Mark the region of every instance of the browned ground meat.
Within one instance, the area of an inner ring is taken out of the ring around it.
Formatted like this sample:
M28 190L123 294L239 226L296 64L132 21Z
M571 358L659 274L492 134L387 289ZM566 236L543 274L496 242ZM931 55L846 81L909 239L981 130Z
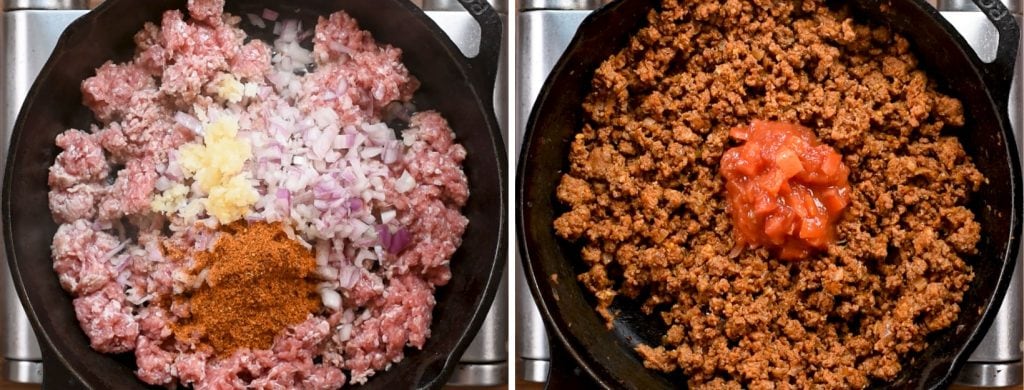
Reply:
M584 105L587 120L572 142L569 173L564 175L556 196L570 208L553 223L560 237L583 244L582 257L591 269L578 278L598 298L598 311L610 321L609 304L617 294L641 301L645 312L660 315L669 327L662 344L637 347L649 368L665 371L682 370L696 388L770 388L773 384L799 388L866 387L870 381L892 379L901 369L900 356L927 347L926 335L951 325L973 273L964 258L975 253L981 227L965 203L984 181L957 140L942 131L965 123L960 101L938 92L911 52L908 41L884 28L855 23L846 10L827 9L822 1L741 1L709 2L664 0L626 47L599 66ZM839 151L850 168L851 202L837 228L837 244L808 260L793 263L774 260L765 248L730 254L734 241L718 164L725 149L734 145L727 130L755 119L800 123L815 130L819 138Z

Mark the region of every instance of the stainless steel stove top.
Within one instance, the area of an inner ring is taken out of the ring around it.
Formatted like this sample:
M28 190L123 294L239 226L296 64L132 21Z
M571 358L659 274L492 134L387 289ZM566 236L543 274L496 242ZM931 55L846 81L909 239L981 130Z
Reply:
M0 117L4 132L0 149L0 164L6 161L7 141L23 100L36 76L48 57L60 34L69 23L86 12L84 0L5 0L0 31L0 48L3 52L0 68L3 91L0 95ZM9 381L19 383L41 383L43 378L42 355L37 341L13 287L8 267L0 263L0 321L0 349L3 365L0 376ZM507 372L507 316L508 294L503 281L494 303L477 336L464 354L448 384L455 386L494 386L508 383ZM469 14L455 0L424 0L417 2L467 56L475 56L479 46L479 27ZM494 97L495 109L500 123L505 125L507 116L508 81L506 69L502 66L497 80ZM490 1L507 21L506 1ZM505 142L508 143L508 130L504 129Z
M518 23L517 106L518 124L515 150L518 155L525 124L535 99L549 72L573 36L577 27L590 12L608 0L521 0L519 4ZM1019 257L1016 273L999 313L985 338L973 354L957 380L957 384L970 387L1020 387L1023 383L1021 342L1024 317L1022 313L1024 263ZM517 288L517 378L529 382L546 382L551 358L543 323L528 288ZM994 58L997 35L995 30L969 0L930 1L939 7L943 14L961 33L984 61ZM1024 67L1019 58L1009 105L1010 117L1016 133L1019 150L1024 150L1024 139L1021 135L1021 126L1024 122L1024 104L1021 83ZM1021 22L1022 0L1003 0ZM527 286L517 253L516 266L517 286Z

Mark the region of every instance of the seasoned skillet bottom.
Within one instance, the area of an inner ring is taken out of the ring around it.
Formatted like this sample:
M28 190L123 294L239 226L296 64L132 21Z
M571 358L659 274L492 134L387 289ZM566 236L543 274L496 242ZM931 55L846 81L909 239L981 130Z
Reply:
M610 304L618 294L635 300L645 313L659 315L668 326L662 344L637 347L648 368L667 372L682 370L694 388L750 387L863 388L873 381L892 380L901 369L900 357L927 347L926 336L949 326L957 317L962 296L974 276L965 258L975 253L981 227L965 203L985 180L951 133L965 124L961 102L937 91L936 83L920 69L907 40L881 27L855 23L847 10L828 9L822 1L727 1L722 4L665 0L624 49L600 64L584 104L585 123L572 141L569 172L563 176L556 195L569 209L553 222L559 236L582 245L582 259L590 268L578 278L596 296L597 310L611 324ZM850 170L851 202L837 227L837 243L806 261L779 262L765 249L733 251L735 242L718 165L723 152L736 144L727 137L729 129L757 119L797 123L813 129L821 141L839 150Z

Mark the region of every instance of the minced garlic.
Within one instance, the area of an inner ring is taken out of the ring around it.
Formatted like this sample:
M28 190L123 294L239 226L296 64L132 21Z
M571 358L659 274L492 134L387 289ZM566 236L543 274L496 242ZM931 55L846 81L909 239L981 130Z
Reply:
M237 103L241 101L245 93L245 87L233 74L223 74L218 82L216 91L218 96L225 101L232 103Z
M151 207L153 211L168 214L173 213L184 206L188 196L189 188L181 184L175 184L162 193L155 196L151 203Z
M205 206L208 212L224 224L237 220L244 216L258 199L258 194L251 184L251 181L246 173L242 173L234 176L229 181L211 189L209 196L205 203Z
M204 144L189 144L182 147L179 156L179 161L187 176L191 176L198 182L200 187L204 192L209 193L213 187L229 181L231 177L241 172L245 161L252 156L251 147L246 140L236 138L239 127L237 118L232 116L223 116L204 127Z
M238 138L237 134L239 129L238 118L225 115L213 122L205 125L203 144L188 144L179 148L178 161L186 178L190 178L197 184L199 195L204 195L206 199L187 201L190 188L182 184L176 184L154 198L150 206L154 211L169 214L177 212L183 217L188 218L196 216L200 211L200 205L210 215L214 217L222 224L227 224L243 217L257 200L259 196L248 174L242 172L245 162L252 157L251 147L247 140Z

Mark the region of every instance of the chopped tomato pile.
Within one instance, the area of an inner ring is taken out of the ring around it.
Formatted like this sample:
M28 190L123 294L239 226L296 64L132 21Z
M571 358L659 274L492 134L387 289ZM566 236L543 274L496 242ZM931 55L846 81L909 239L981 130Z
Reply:
M780 258L787 260L801 260L817 250L824 250L834 239L834 226L849 202L848 169L842 161L842 156L829 146L820 143L810 129L794 124L754 120L749 126L736 127L730 131L730 136L746 143L726 151L721 160L720 173L726 180L728 209L732 217L738 246L763 247L773 249Z

